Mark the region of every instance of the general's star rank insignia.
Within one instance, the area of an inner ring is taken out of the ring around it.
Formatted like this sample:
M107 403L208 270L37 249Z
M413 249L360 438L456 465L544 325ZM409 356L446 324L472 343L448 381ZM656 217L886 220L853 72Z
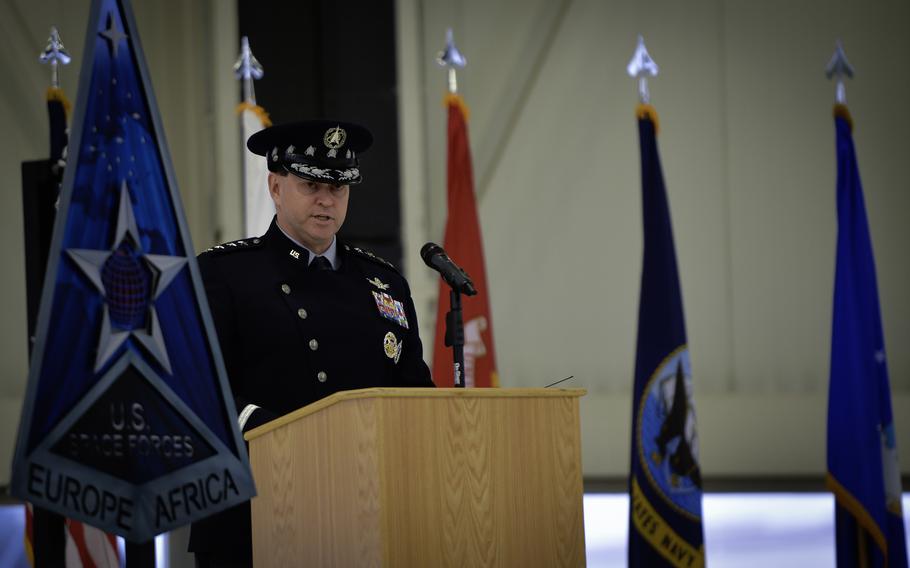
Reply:
M380 293L373 290L373 295L377 306L381 315L386 318L397 323L406 329L410 328L409 327L405 311L402 303L384 292Z

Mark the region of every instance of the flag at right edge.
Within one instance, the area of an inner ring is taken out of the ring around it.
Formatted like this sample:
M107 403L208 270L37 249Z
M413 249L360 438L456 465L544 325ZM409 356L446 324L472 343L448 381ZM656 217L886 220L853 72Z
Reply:
M852 135L852 120L846 106L838 103L834 108L837 161L837 206L838 230L833 315L827 439L828 487L835 495L837 567L875 567L906 568L908 564L901 505L901 483L898 462L873 251Z
M641 104L637 109L640 140L643 202L644 246L634 387L631 459L629 486L630 502L628 561L630 567L652 568L656 567L695 568L705 565L701 506L702 486L692 389L692 377L669 209L656 141L657 113L651 105Z

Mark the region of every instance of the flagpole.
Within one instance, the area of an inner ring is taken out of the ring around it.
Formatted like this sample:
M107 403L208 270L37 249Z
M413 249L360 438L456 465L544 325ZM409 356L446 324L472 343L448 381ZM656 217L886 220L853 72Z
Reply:
M71 58L65 49L60 39L58 31L56 27L52 26L50 30L47 46L38 59L43 63L51 64L51 88L59 88L59 81L58 66L70 64Z
M446 34L446 45L444 50L437 55L437 64L447 68L448 82L448 93L452 95L457 95L457 68L464 68L466 65L466 60L457 48L454 42L452 29L448 28Z
M636 110L641 158L643 245L632 410L632 436L629 487L630 502L627 559L629 568L700 567L705 566L701 498L703 486L699 461L698 442L692 387L693 382L670 212L657 143L657 113L651 105L647 79L658 75L658 67L648 53L643 38L639 35L637 46L627 69L629 75L637 79L639 100Z
M454 380L453 384L455 388L465 388L464 336L462 303L459 289L452 287L450 294L450 310L446 315L445 346L452 347L453 357L453 372ZM465 67L466 60L456 47L454 42L452 29L448 27L446 35L446 48L438 54L437 63L447 69L448 89L448 96L453 97L457 96L457 73L456 69Z
M57 157L55 147L66 142L54 140L56 136L65 136L64 132L55 133L51 108L52 101L60 102L60 119L65 122L65 100L59 86L59 66L69 64L71 60L60 39L57 28L52 25L45 50L38 57L39 61L51 66L51 78L47 96L51 124L49 161L41 161L49 166L54 178L53 187L29 187L30 194L23 197L26 231L26 267L28 271L29 260L39 260L33 274L28 275L29 293L39 297L43 286L46 262L50 246L50 234L56 211L51 205L56 199L59 171L54 168ZM32 531L29 535L33 565L37 568L61 566L65 563L66 528L63 516L41 507L32 507ZM29 322L37 321L37 302L28 301ZM30 331L28 345L30 355L33 345L33 339ZM28 230L33 225L40 228L40 235Z
M639 35L636 49L630 62L627 67L627 71L630 76L638 79L639 97L639 102L644 105L650 104L650 94L647 81L649 76L656 77L659 71L658 66L650 56L646 48L642 35Z
M873 247L852 131L853 123L846 105L845 78L852 78L854 71L839 40L826 69L827 78L836 80L834 112L836 160L837 233L831 340L827 430L827 485L835 497L835 548L838 566L888 566L894 568L907 568L908 562L901 498L902 491L895 430Z
M255 106L256 104L254 85L253 81L263 78L264 71L261 65L252 53L247 35L241 38L241 52L234 66L235 76L242 80L243 96L243 101Z
M266 181L267 171L264 161L253 155L245 147L240 150L242 154L243 186L243 232L246 237L259 236L266 231L275 213L274 206L269 194ZM252 52L248 37L244 35L241 39L241 50L234 67L235 77L242 81L242 101L237 108L243 141L253 134L271 125L268 115L263 108L257 105L254 82L264 77L264 69Z
M847 59L841 41L837 39L835 51L826 68L826 75L829 79L834 78L836 83L835 103L841 105L846 105L846 94L844 78L852 78L854 73L854 69Z

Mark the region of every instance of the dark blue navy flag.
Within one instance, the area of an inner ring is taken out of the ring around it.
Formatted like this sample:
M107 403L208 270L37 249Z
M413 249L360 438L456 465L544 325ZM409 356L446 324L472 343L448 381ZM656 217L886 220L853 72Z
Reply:
M901 506L901 483L887 369L873 252L852 135L852 121L845 105L835 105L837 159L837 193L838 235L833 313L827 448L828 469L827 484L835 496L837 567L876 567L907 568L908 562Z
M637 110L640 138L643 196L644 247L634 388L630 483L630 510L628 558L630 567L696 567L704 565L704 554L701 504L702 486L692 389L692 377L669 209L656 141L657 113L651 105L640 105Z
M247 456L236 423L236 415L182 209L130 6L126 0L94 0L92 7L68 158L43 293L24 409L19 431L11 485L13 494L37 505L139 542L251 498L254 492Z

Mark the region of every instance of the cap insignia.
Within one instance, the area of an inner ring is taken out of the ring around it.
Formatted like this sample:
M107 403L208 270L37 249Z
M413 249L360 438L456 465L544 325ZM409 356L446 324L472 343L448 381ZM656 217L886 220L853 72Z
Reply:
M346 139L346 131L339 126L327 130L324 136L324 142L325 146L331 149L336 149L342 146Z

